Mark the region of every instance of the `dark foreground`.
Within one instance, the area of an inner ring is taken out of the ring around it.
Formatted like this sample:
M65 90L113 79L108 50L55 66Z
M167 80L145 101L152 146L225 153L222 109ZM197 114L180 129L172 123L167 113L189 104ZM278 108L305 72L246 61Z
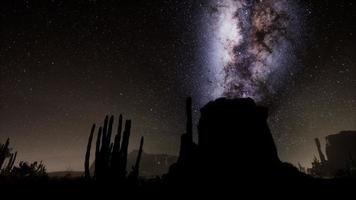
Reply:
M170 199L180 198L185 199L195 197L203 198L218 197L226 199L249 197L246 199L257 197L281 199L318 197L318 199L322 197L337 197L337 199L343 199L352 195L353 197L356 186L356 181L343 179L335 180L319 180L315 179L306 181L296 180L287 180L283 181L277 180L256 180L243 181L233 180L229 183L218 183L208 187L196 185L171 185L166 183L161 180L145 180L136 185L131 185L127 183L118 184L108 183L101 184L94 182L89 182L82 178L70 180L50 180L42 182L32 183L24 183L0 184L0 190L4 197L8 195L12 197L37 197L47 199L65 198L69 197L94 198L100 199L105 198L121 199L140 198L145 197L149 198Z
M177 162L171 166L169 172L160 178L152 179L140 179L138 174L140 157L139 155L132 172L126 175L127 149L131 121L127 121L123 132L123 138L121 142L122 117L120 117L119 131L114 143L110 142L113 118L106 119L103 127L99 129L96 146L95 163L95 169L94 176L90 176L88 163L94 131L94 125L89 138L85 166L86 170L85 177L69 179L56 179L44 177L36 179L26 177L16 180L9 178L0 179L0 189L14 195L42 195L46 194L52 197L68 197L72 195L78 195L82 197L97 197L101 198L109 196L120 198L125 197L147 197L152 195L156 198L163 198L167 199L181 197L188 198L193 197L211 197L215 195L236 198L245 196L252 197L258 196L280 198L310 197L311 194L319 197L333 195L340 197L347 194L352 194L356 188L356 180L348 177L328 179L317 179L301 172L295 167L288 163L283 162L279 159L276 147L267 123L268 109L257 105L252 99L219 99L209 103L201 109L201 116L198 127L198 144L193 142L193 131L191 116L191 100L187 99L187 124L186 133L182 135L180 154ZM142 153L143 138L140 147Z

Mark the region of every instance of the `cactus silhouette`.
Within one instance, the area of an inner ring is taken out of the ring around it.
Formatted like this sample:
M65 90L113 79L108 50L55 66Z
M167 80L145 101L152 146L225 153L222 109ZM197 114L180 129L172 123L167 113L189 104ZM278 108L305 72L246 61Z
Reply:
M129 140L130 136L131 124L131 120L126 120L125 124L125 128L123 134L122 142L119 154L119 178L122 178L127 175L126 174L127 159Z
M187 117L186 126L186 130L187 138L191 141L189 142L193 143L193 130L192 113L192 98L190 97L188 97L186 101L186 113Z
M95 129L95 124L93 124L90 135L88 140L87 149L85 157L85 161L84 165L85 169L85 178L90 179L89 163L90 161L90 153L92 141Z
M180 154L179 158L179 162L190 162L190 160L194 153L195 153L196 145L193 141L193 135L192 108L192 98L190 97L189 96L186 100L186 118L187 116L186 125L186 133L182 134L181 139Z
M126 120L125 122L124 131L122 131L123 127L123 119L122 115L119 116L117 133L114 138L114 142L111 142L112 132L113 130L114 116L106 116L104 122L103 126L99 128L96 141L95 156L95 162L94 179L98 181L120 181L126 177L127 173L126 169L127 165L127 158L129 142L131 130L131 120ZM95 125L93 125L89 136L86 153L85 162L84 164L85 168L85 177L90 180L89 165L91 146L95 129ZM143 144L143 138L141 138L140 149L141 152L137 159L136 164L133 168L134 172L129 174L137 174L135 177L138 177L138 173L139 165L141 157Z
M8 157L9 151L9 138L8 138L5 143L6 144L1 145L0 148L0 170L1 170L6 158Z
M130 174L130 178L134 180L137 180L139 175L139 167L142 154L143 150L144 137L141 137L140 145L136 161L135 165L132 168L132 170Z
M11 149L9 147L10 141L9 137L4 144L0 144L0 174L9 174L12 170L17 156L17 152L13 153L11 153ZM8 160L6 166L4 166L5 162L5 161L8 157Z
M5 169L5 173L10 173L12 170L17 156L17 152L13 153L12 153L10 157L7 165Z
M119 163L120 155L119 157L120 151L120 147L122 132L122 123L123 119L121 114L119 117L119 122L116 136L115 136L113 148L112 153L111 161L111 165L112 169L118 169L119 167ZM119 171L117 170L112 170L112 173L114 177L119 177Z
M102 130L102 127L100 127L98 133L96 143L95 160L95 166L94 177L97 178L98 176L98 174L97 174L100 170L100 146Z

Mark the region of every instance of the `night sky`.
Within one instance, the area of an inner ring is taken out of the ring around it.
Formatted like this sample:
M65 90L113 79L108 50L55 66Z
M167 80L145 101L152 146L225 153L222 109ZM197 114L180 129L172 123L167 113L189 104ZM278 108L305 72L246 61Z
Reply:
M178 154L180 139L185 127L185 98L192 95L195 105L195 122L199 116L198 108L208 101L221 96L232 97L252 97L260 104L270 107L269 123L282 160L309 166L315 152L314 137L322 137L343 130L356 129L356 38L356 10L354 1L237 0L183 1L178 0L136 1L114 0L110 1L88 0L68 1L58 0L40 1L0 1L0 142L10 137L12 147L19 152L18 159L31 161L43 160L49 171L66 170L82 170L86 144L92 123L101 123L106 114L122 114L133 121L133 126L130 149L136 149L140 135L145 136L144 151L152 153Z

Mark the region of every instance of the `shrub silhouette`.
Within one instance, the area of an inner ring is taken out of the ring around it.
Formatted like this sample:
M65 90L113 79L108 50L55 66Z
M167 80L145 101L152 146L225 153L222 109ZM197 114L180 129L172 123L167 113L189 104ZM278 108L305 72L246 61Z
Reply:
M9 148L10 141L8 138L5 144L0 144L0 184L14 184L22 183L26 185L31 183L38 183L42 181L47 181L48 176L47 175L45 165L41 162L36 162L30 163L22 161L16 166L14 165L17 156L17 152L13 153L11 148Z
M32 163L25 162L21 161L18 166L19 167L15 166L12 171L12 175L18 178L30 178L35 179L40 178L47 177L46 169L44 164L42 162L38 162L36 161Z

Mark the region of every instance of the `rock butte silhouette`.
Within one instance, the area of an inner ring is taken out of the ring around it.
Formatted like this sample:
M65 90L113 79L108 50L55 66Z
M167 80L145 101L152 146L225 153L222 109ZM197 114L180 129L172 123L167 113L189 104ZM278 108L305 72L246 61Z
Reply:
M263 180L280 179L278 180L296 179L300 180L309 177L300 172L290 164L281 162L278 156L276 146L267 123L268 111L266 107L258 106L252 99L248 98L232 99L220 98L207 104L200 110L201 114L198 126L198 144L194 144L191 135L191 131L187 129L187 133L182 135L181 153L177 163L171 166L168 176L169 182L173 183L204 184L213 186L231 182L227 180L241 180L245 181L258 179ZM187 127L189 127L190 109L191 99L187 99Z

